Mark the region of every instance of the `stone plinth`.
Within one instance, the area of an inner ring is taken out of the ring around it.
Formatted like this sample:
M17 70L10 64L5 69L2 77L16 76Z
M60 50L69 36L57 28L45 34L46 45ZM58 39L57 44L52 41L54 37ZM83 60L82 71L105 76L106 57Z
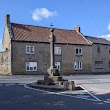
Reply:
M51 83L55 84L59 84L59 81L62 81L62 77L60 76L44 76L44 80L47 82L51 82L49 83L53 84Z
M44 80L38 80L36 84L35 83L36 87L41 88L54 89L56 89L56 91L58 86L58 90L60 87L62 90L67 90L72 91L76 89L75 86L74 81L71 81L63 80L61 76L57 76L49 77L51 76L46 76L45 75Z
M65 90L75 90L75 86L74 81L69 82L71 81L66 81L65 80L64 85Z

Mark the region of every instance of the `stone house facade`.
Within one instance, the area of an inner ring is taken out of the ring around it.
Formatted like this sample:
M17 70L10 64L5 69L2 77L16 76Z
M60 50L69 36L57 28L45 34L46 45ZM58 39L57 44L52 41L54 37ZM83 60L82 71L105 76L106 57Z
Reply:
M85 37L92 43L92 55L91 53L92 57L92 72L100 73L98 72L102 73L101 72L103 73L108 72L110 72L110 42L105 39L101 38L97 38L88 36Z
M0 55L0 59L3 59L0 61L4 62L6 58L5 57L4 53L8 53L8 57L7 57L9 64L7 71L7 74L47 74L47 69L49 68L50 64L50 47L49 42L50 28L47 27L35 26L20 24L10 22L10 15L6 15L6 22L3 39L2 43L3 51ZM54 30L54 34L56 38L55 47L55 66L57 67L61 74L88 73L90 74L94 72L110 72L110 68L109 45L110 45L109 41L105 40L106 39L93 40L93 37L84 36L80 31L80 27L78 26L73 30L57 29L56 27ZM4 74L2 69L1 71L0 69L0 73ZM97 49L99 45L100 49L98 50ZM97 51L100 51L100 53L97 53ZM103 67L101 69L100 65L101 66Z

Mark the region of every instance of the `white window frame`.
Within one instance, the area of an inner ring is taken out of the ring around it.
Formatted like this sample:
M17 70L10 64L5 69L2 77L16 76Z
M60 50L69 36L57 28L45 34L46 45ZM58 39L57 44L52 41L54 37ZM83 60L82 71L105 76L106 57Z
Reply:
M26 54L34 54L34 46L28 46L27 44L26 49ZM33 48L33 52L31 52L31 48ZM28 49L29 47L29 51L28 53Z
M61 71L61 63L59 62L55 62L55 67L59 70L57 71ZM59 69L58 67L59 65Z
M37 71L37 62L26 62L26 71L33 71ZM27 67L29 64L29 69L27 69ZM33 68L36 67L36 69ZM32 70L31 69L32 67Z
M78 55L82 55L82 47L76 47L75 50L75 54ZM78 53L76 53L76 51L78 48ZM80 51L81 48L81 53Z
M74 69L77 70L81 70L82 68L82 61L75 61L74 64Z
M54 47L54 54L57 55L61 55L61 47Z

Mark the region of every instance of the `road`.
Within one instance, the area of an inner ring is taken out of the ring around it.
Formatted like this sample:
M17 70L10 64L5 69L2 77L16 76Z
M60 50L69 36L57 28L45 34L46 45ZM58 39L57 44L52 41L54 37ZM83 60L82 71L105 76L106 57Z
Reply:
M110 76L108 75L87 75L63 76L65 78L69 80L74 80L76 85L80 85L84 90L69 92L70 91L63 92L57 91L59 92L53 91L48 91L36 89L33 89L26 86L26 84L37 81L39 79L43 79L43 76L27 76L21 75L23 76L18 76L14 75L16 76L0 76L0 110L44 110L89 110L109 110L110 108L110 80L109 82Z

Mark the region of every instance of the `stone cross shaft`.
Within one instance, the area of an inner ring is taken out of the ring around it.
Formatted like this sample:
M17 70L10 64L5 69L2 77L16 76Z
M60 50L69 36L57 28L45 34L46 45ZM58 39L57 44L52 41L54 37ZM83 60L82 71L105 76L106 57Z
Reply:
M54 29L50 29L51 35L49 36L50 48L50 67L51 69L55 67L55 63L54 52L54 47L55 37L53 33Z
M50 29L51 34L50 34L49 38L50 46L50 66L48 70L47 68L48 75L51 77L56 76L60 76L58 69L55 67L55 60L54 49L55 37L53 33L54 29ZM52 80L53 80L53 79L52 78Z

